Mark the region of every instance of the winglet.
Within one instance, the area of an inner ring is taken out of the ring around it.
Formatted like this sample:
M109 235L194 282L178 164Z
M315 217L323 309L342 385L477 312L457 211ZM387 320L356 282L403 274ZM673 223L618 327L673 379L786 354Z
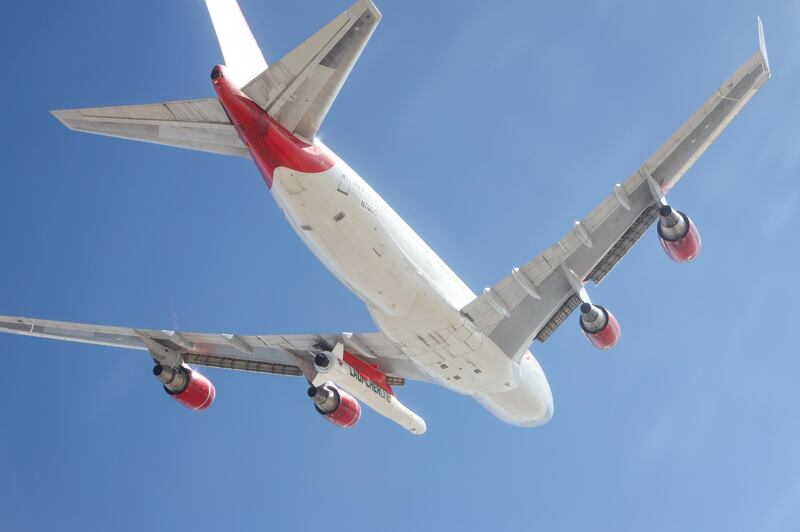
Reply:
M363 0L364 5L367 9L371 10L378 20L382 19L382 14L376 5L373 0Z
M757 16L758 29L759 41L759 50L764 59L766 70L768 74L771 74L768 57L765 39L763 24L761 17Z

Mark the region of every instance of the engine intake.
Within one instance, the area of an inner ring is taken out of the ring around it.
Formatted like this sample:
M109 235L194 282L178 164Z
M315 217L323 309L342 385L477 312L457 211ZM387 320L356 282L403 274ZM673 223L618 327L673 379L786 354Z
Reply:
M585 336L596 348L603 349L609 349L615 346L618 342L621 336L621 329L619 324L613 314L603 307L589 303L583 303L580 308L581 315L579 321L582 330Z
M193 410L204 410L210 407L215 398L215 387L208 378L184 364L175 368L164 366L157 364L153 369L153 374L163 383L165 392L183 405Z
M314 402L317 412L334 424L341 427L346 428L352 427L359 421L361 414L361 407L357 400L349 394L339 389L332 383L327 383L318 387L312 386L308 388L308 395Z
M315 355L314 364L315 368L318 373L325 373L333 369L333 361L331 356L327 353L319 353Z
M676 262L688 262L694 259L699 253L702 246L700 234L697 228L687 215L674 209L667 204L659 210L660 217L657 225L657 229L662 247L668 256Z

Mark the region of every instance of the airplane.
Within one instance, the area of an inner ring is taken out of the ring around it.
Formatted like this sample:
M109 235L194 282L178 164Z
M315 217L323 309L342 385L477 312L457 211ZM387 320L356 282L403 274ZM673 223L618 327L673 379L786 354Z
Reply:
M361 419L361 402L417 436L427 431L425 420L398 399L395 390L409 380L429 382L473 398L501 421L521 427L539 426L551 420L555 407L547 377L529 349L534 340L545 342L576 308L579 328L594 348L610 349L620 341L621 327L611 311L590 299L587 284L600 282L655 222L658 238L669 259L689 263L701 250L701 233L689 217L666 201L668 193L771 76L762 22L758 17L758 50L648 159L623 182L614 186L598 206L555 244L477 296L350 166L317 138L321 124L382 17L372 0L359 0L285 57L269 67L236 0L205 0L226 63L212 68L211 82L217 97L152 104L51 111L54 116L72 130L252 159L293 230L325 266L365 304L379 332L288 335L211 334L105 326L15 317L0 317L0 332L148 351L155 364L153 372L167 393L190 410L205 410L214 402L216 392L212 382L195 368L202 366L302 377L308 382L307 394L318 414L340 427L352 427Z

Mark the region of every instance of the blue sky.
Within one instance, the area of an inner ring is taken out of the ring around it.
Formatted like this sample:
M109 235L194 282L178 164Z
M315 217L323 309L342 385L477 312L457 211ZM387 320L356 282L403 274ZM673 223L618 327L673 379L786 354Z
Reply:
M671 202L691 215L703 233L705 252L687 267L666 260L652 230L592 295L615 312L623 327L623 341L613 352L596 352L583 339L573 318L546 343L532 346L552 384L557 414L546 427L526 431L502 424L470 400L426 384L411 384L401 390L403 400L428 420L429 433L418 439L369 411L353 431L338 430L315 415L301 380L209 370L219 392L215 406L203 415L188 412L162 394L145 354L11 336L0 337L0 529L17 531L106 529L343 530L790 530L800 525L800 471L796 276L800 265L794 221L800 214L800 43L796 40L800 3L740 0L701 2L510 2L383 0L384 20L322 127L325 142L350 162L475 290L491 284L551 244L641 163L756 49L755 14L765 21L774 77L673 192ZM74 321L243 334L374 330L366 309L311 256L285 223L256 170L248 161L72 133L60 126L47 109L137 103L212 96L208 73L221 56L202 1L95 2L13 2L4 8L4 116L0 153L4 261L0 261L0 313ZM279 58L345 8L348 1L240 0L268 60Z

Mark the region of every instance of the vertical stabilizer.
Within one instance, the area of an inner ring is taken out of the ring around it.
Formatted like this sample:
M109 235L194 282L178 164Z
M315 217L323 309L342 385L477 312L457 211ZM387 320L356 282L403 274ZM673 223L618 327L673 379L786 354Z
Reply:
M232 79L241 87L246 84L266 70L268 65L236 0L205 0L224 57L227 69L227 76Z

